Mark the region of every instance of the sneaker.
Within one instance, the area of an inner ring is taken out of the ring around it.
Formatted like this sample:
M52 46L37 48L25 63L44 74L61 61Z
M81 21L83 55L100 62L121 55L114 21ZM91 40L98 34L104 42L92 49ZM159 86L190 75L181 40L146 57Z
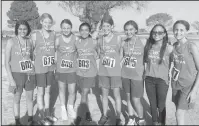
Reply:
M61 106L61 116L62 120L68 120L68 117L67 112L65 108L65 106Z
M68 116L72 118L73 119L77 118L76 117L76 113L72 105L67 105L67 108Z
M127 124L125 125L137 125L135 119L129 118Z
M91 115L90 112L86 112L86 120L90 122L92 121Z
M46 118L45 118L37 123L39 124L37 125L52 125L52 123Z
M146 125L146 121L143 119L142 119L138 121L137 124L138 125Z
M74 125L80 125L80 124L82 121L81 117L79 115L74 121Z
M122 124L122 123L121 119L116 119L116 126L121 126Z
M99 121L98 120L98 125L103 125L107 123L108 119L108 117L103 115L103 117L102 115Z
M58 120L55 116L47 116L46 118L50 121L54 123L55 122Z
M38 124L34 121L32 120L31 120L32 121L28 121L27 125L30 126Z

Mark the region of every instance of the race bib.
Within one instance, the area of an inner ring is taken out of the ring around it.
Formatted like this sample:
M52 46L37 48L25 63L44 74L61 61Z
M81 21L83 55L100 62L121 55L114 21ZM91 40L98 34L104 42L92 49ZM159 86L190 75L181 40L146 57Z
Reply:
M72 68L73 66L73 61L69 60L65 60L63 59L62 58L60 67L63 68Z
M124 65L129 68L135 68L137 63L137 59L133 57L126 57L124 61Z
M177 81L179 76L180 71L174 67L173 66L172 77L174 81Z
M29 60L21 60L23 61L19 61L20 66L21 70L22 72L23 70L23 72L32 70L33 68L32 62Z
M45 67L46 66L50 66L54 64L55 64L55 57L53 56L43 56L42 58L43 66Z
M78 67L81 69L89 69L90 67L90 60L88 59L78 59Z
M108 57L104 57L102 61L102 65L104 65L106 67L111 68L115 67L115 59L113 58Z

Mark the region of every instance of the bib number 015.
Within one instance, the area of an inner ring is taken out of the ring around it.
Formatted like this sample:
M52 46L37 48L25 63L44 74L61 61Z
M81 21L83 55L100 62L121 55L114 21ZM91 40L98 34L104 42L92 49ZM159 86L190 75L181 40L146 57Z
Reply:
M42 58L43 66L50 66L54 64L55 64L55 57L53 56L43 56Z

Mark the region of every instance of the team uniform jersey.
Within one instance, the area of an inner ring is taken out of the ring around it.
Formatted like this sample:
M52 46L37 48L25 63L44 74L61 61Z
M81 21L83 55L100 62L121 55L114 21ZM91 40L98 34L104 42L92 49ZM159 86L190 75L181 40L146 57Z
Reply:
M19 44L19 39L17 37L13 37L12 40L14 45L12 46L11 53L11 58L10 62L11 70L12 72L27 73L34 73L34 67L33 65L30 57L31 57L33 49L32 47L32 43L30 39L27 39L26 43L24 44L26 45L23 45Z
M47 73L49 71L54 71L55 69L55 47L54 45L55 41L55 37L56 37L54 32L52 32L48 33L50 34L48 38L47 39L45 38L44 37L41 31L37 31L36 33L35 50L35 73L39 74L42 73Z
M75 44L77 51L77 69L76 74L82 77L95 77L97 74L97 66L96 62L97 52L96 53L97 46L97 42L95 41L91 38L86 38L88 39L80 39L76 40Z
M113 35L113 36L110 41L109 43L105 42L103 37L99 38L98 41L100 50L100 54L99 71L99 76L120 76L121 78L121 74L120 57L120 45L118 41L118 35Z
M187 42L177 47L176 48L177 43L174 44L174 49L172 53L172 58L174 63L174 67L172 71L172 84L173 88L178 89L179 89L193 85L193 84L195 80L197 71L196 69L194 60L192 54L190 53L190 49L189 49L191 44L192 44L191 42Z
M146 76L154 77L156 78L160 78L166 81L166 83L168 83L168 79L169 65L169 59L170 53L168 49L168 46L170 45L167 45L163 58L163 60L161 64L159 64L160 56L159 58L160 52L160 48L162 47L158 47L152 46L152 47L149 51L148 56L149 62L147 64L146 72Z
M122 77L125 78L136 80L142 80L143 73L144 71L143 58L144 50L144 46L140 39L137 37L136 36L136 40L125 41L124 45L123 46L123 50L124 60L122 66Z
M76 72L76 57L75 59L76 53L76 48L75 46L76 36L74 35L71 36L71 40L68 43L64 42L63 37L62 35L58 37L59 45L57 49L57 69L56 67L57 72L62 73L69 73Z

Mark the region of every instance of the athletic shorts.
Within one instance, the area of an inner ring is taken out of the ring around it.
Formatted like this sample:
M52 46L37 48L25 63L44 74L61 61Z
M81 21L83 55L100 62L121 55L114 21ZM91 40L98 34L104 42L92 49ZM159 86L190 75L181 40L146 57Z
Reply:
M190 91L192 86L188 86L190 87L186 87L180 90L172 89L172 100L176 106L177 109L187 110L192 108L194 107L194 103L190 103L188 99L187 101L187 97Z
M56 75L57 80L67 84L71 84L76 83L76 73L75 72L71 73L61 73L57 72Z
M115 88L122 88L122 82L121 77L115 76L99 76L99 87L102 88L112 89Z
M83 88L90 88L95 87L96 80L96 76L94 77L85 77L77 75L77 82L78 86L82 89Z
M35 75L30 75L29 80L28 82L28 77L27 73L12 72L12 75L16 84L16 92L21 92L22 94L23 90L23 87L26 91L30 91L35 89L36 82L35 79Z
M126 93L131 93L131 96L138 98L141 98L143 96L144 90L144 85L143 80L135 80L126 78L122 78L122 84L124 89Z
M55 81L55 79L54 72L52 71L50 71L46 73L37 74L36 72L36 77L37 87L47 87L48 85L52 85Z

